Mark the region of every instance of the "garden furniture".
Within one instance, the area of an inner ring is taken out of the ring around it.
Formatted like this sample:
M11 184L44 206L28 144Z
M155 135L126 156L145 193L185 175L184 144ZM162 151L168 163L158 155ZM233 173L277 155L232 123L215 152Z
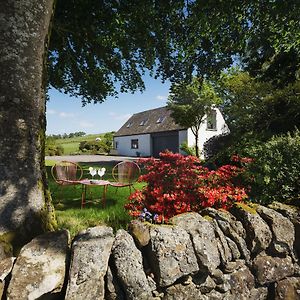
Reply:
M81 204L81 208L84 208L86 203L86 191L88 186L103 186L102 203L103 207L105 207L106 203L106 194L108 185L110 185L110 181L106 180L97 180L83 179L79 181L78 181L81 185L82 183L82 191Z
M139 166L136 162L132 161L122 161L113 167L112 171L112 175L114 180L114 182L110 182L110 185L117 188L117 189L123 187L129 187L129 190L131 194L131 187L135 187L132 185L136 182L140 175L141 171Z
M82 169L77 163L68 161L61 161L56 163L52 166L51 171L52 176L55 181L58 185L60 187L73 186L81 184L79 181L81 180L83 174L83 170Z

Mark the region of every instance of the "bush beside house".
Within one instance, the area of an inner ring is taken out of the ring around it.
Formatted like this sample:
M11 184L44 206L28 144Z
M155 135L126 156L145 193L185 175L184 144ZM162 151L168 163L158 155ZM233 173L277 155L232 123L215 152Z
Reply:
M289 133L285 135L275 136L265 143L259 145L252 149L253 162L249 167L249 174L253 180L251 181L252 191L251 193L253 201L265 204L275 201L285 202L290 201L300 200L300 150L300 133L298 129L292 134Z

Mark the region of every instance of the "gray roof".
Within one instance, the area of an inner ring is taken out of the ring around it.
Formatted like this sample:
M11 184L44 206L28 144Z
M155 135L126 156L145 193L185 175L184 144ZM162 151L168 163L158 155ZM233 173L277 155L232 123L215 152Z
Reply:
M114 136L124 136L140 134L145 134L157 132L161 132L179 130L186 129L186 127L181 126L175 123L174 119L171 116L171 111L167 109L167 106L158 108L134 114L131 118L129 118L121 128L116 132Z

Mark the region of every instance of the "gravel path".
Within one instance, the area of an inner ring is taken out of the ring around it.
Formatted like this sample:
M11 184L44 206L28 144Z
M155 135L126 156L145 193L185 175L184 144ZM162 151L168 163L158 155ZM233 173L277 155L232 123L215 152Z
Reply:
M52 160L61 161L66 160L64 161L81 162L104 162L102 161L112 162L110 161L116 162L128 160L137 160L137 158L135 157L116 156L102 155L67 155L65 156L45 156L46 160Z

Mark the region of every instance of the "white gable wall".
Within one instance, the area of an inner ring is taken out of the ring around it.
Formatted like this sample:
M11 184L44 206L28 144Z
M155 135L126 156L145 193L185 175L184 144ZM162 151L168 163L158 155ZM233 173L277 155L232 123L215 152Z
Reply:
M216 125L216 130L207 130L207 122L208 121L204 120L199 129L198 142L199 151L203 152L204 143L212 137L216 135L219 135L223 133L228 131L228 128L222 115L220 111L220 110L215 108L217 114L216 115L216 121L217 121ZM188 146L192 147L195 146L195 138L190 128L189 127L187 134L187 138ZM203 155L201 152L201 156L203 159Z
M123 136L118 137L114 137L114 147L117 141L118 142L118 146L117 151L120 155L131 156L136 156L136 152L139 152L141 156L150 156L151 146L151 141L150 134L145 134L141 135ZM131 149L131 140L134 140L132 139L137 139L139 148L137 149Z

